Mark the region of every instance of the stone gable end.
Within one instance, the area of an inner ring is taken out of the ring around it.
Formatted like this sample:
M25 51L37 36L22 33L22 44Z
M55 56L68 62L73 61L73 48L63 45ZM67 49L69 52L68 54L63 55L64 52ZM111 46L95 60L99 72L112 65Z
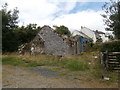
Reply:
M44 53L51 55L59 55L64 56L69 55L68 48L69 50L69 47L66 41L65 41L55 33L54 32L52 28L48 26L44 26L38 34L36 38L38 38L38 37L44 41L44 46L42 47L44 51ZM37 48L41 48L39 44L39 46L35 48L38 50L41 50Z

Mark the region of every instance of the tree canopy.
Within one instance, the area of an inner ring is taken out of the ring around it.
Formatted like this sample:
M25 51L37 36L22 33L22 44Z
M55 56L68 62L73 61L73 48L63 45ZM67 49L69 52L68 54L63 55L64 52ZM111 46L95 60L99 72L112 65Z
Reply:
M109 31L113 31L113 35L114 34L116 39L120 39L120 1L118 0L119 1L114 1L110 0L110 2L104 4L103 9L105 12L106 13L102 15L104 18L105 25L107 25L107 26L106 30Z
M6 50L11 51L16 48L13 46L16 46L18 43L14 41L17 41L17 37L16 39L13 29L14 31L17 27L17 22L18 24L17 18L18 20L18 16L19 10L18 12L17 8L13 9L13 11L9 10L8 12L7 9L7 5L8 7L7 2L3 7L2 11L1 9L0 11L2 14L2 50L4 51L8 51Z
M37 24L30 24L26 26L22 26L20 27L17 25L19 16L18 17L19 10L17 10L17 8L12 9L14 10L7 10L7 6L9 5L5 4L1 10L0 11L1 15L2 13L2 49L3 53L6 52L10 52L17 51L19 45L23 44L24 43L30 42L36 35L36 33L40 30L40 26L38 27L37 28Z
M67 27L63 25L59 26L60 27L56 26L52 26L55 27L55 32L61 35L65 35L70 36L71 34L71 33Z

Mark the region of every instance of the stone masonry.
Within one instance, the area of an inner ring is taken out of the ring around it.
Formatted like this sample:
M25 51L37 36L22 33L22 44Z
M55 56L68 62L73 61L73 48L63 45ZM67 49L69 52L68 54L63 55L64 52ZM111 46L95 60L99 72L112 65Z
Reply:
M54 33L54 31L51 27L47 26L43 26L45 27L42 27L41 31L39 32L33 41L33 45L35 45L35 52L39 52L38 53L41 51L43 53L45 53L49 55L62 56L70 55L69 50L69 46L67 42L65 42L67 41L63 39L56 34L58 33ZM42 46L40 43L44 44ZM38 42L36 43L34 42ZM38 45L37 43L38 43L39 43Z
M28 52L29 50L31 55L38 54L45 54L57 56L66 56L75 55L79 53L75 50L78 50L79 47L77 47L77 43L79 42L73 39L72 40L70 39L65 39L61 37L56 33L54 31L51 27L47 26L43 26L40 31L36 36L29 44L30 44L29 47L30 45Z

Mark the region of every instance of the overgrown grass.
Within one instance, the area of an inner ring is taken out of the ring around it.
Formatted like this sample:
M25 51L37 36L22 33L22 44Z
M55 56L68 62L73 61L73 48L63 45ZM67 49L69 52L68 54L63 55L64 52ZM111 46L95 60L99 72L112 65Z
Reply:
M35 62L35 61L24 60L19 58L13 57L3 57L2 60L2 64L5 65L19 66L23 66L30 67L40 66L43 65L43 64Z
M18 59L19 58L11 57L3 57L2 60L2 64L8 65L19 66L17 65L22 65L24 62L23 61Z
M76 75L80 76L80 79L87 81L89 80L90 81L94 79L95 80L99 80L101 82L106 82L104 83L108 82L107 83L117 82L118 77L117 73L113 72L108 72L104 71L104 70L100 63L99 57L97 58L95 58L95 56L99 56L99 52L86 52L82 53L82 55L76 56L64 57L60 59L57 58L53 56L45 55L41 55L31 56L26 54L26 55L20 57L20 56L15 53L4 55L3 54L2 60L2 64L5 65L21 66L28 67L45 66L55 66L59 67L64 70L65 68L65 73L64 71L60 73L63 73L67 75L67 70L68 72L68 73L75 72L75 76ZM108 81L103 80L102 76L108 77L111 79Z
M61 66L62 66L67 69L74 71L84 71L88 69L89 69L88 64L84 62L80 61L76 59L63 59L61 62Z
M100 62L99 58L95 59L94 62L93 66L91 66L91 68L89 69L91 69L89 73L92 74L92 78L97 79L95 80L100 80L101 83L106 82L104 83L110 84L114 82L118 82L118 73L113 71L109 71L105 70L105 69L100 63ZM104 80L104 76L105 77L109 78L109 80Z
M30 67L41 66L45 65L50 66L58 66L62 68L64 68L75 71L83 71L89 69L88 67L89 67L87 62L85 61L83 61L84 59L83 57L83 60L82 59L78 57L77 58L73 57L65 57L60 60L57 58L53 56L43 55L32 56L26 55L21 57L14 54L12 54L10 55L4 56L2 59L3 65L7 65L20 66L25 66Z

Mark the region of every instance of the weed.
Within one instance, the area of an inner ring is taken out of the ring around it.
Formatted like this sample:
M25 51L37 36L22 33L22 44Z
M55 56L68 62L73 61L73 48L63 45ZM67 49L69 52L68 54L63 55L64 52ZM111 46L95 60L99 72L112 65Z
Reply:
M88 65L86 63L77 61L78 60L71 60L66 64L66 68L67 68L74 71L84 71L88 69Z

